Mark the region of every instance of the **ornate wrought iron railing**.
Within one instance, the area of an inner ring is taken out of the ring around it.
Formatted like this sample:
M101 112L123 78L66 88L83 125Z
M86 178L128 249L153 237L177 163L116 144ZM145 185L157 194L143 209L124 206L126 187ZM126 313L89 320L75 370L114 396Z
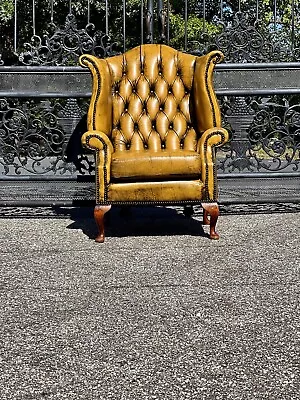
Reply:
M79 25L74 13L75 1L69 0L66 20L63 26L52 25L56 16L54 1L50 1L50 21L51 33L38 36L36 23L37 3L32 0L32 38L22 43L18 39L18 6L15 10L13 57L3 57L0 69L0 204L71 204L75 201L93 200L93 156L82 151L79 138L85 129L85 119L91 84L89 74L76 65L80 54L87 52L103 57L115 54L134 44L157 41L167 43L198 54L212 48L219 48L225 53L226 63L216 67L215 84L222 107L225 125L231 131L232 139L229 145L218 152L218 166L221 183L221 200L225 202L264 201L283 201L300 200L300 65L296 61L298 54L298 24L295 1L291 1L289 31L284 29L284 15L275 0L269 21L260 22L260 9L258 1L249 2L249 13L243 12L240 0L235 11L224 1L217 2L216 14L212 17L208 10L210 1L193 2L182 1L182 14L176 14L170 1L141 1L134 17L139 28L132 37L126 12L129 2L119 2L119 36L112 37L111 19L112 11L107 1L102 2L101 19L103 26L102 30L91 24L91 7L93 2L87 1L87 25ZM197 13L200 26L196 41L190 30L192 18L189 14L189 6L192 2ZM174 24L172 20L177 17L180 34L174 39ZM14 59L15 65L6 65Z

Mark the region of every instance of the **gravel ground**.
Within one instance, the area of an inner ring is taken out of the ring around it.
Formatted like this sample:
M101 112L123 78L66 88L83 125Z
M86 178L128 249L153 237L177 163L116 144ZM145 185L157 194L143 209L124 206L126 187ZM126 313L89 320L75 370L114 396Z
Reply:
M113 211L108 223L106 243L100 245L91 240L97 231L89 212L78 212L55 218L0 217L1 264L0 293L1 320L0 329L0 400L63 400L149 400L253 399L298 400L300 391L299 356L300 329L299 325L300 212L241 215L226 214L220 217L218 227L221 239L213 242L207 238L207 227L201 228L200 214L189 220L174 209L134 210L130 216L124 217Z

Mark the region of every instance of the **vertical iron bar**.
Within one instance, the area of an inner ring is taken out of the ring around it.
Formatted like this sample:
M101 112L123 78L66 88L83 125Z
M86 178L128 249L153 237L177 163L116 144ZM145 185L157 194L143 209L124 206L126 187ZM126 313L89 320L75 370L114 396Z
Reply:
M206 28L206 5L205 0L203 0L203 32L205 32Z
M157 5L158 14L159 28L160 41L163 42L165 42L166 37L165 32L165 21L166 15L164 7L164 0L158 0Z
M153 4L153 0L147 0L147 15L146 19L147 33L147 42L149 43L153 43L153 10L154 12Z
M222 22L223 20L223 0L221 0L220 3L220 18Z
M185 0L184 20L185 20L185 33L184 46L186 52L187 49L187 31L188 15L188 4L187 0Z
M72 0L69 0L69 14L72 14Z
M241 0L239 0L238 3L238 11L241 12Z
M170 42L170 4L169 0L167 0L167 43L169 46Z
M105 24L106 28L105 29L106 35L108 35L108 0L105 0L105 5L106 9L105 14Z
M15 0L14 3L14 52L18 51L17 50L17 0Z
M144 42L144 0L141 0L141 44L145 43Z
M161 11L163 8L163 0L157 0L158 6L158 11Z
M157 14L159 22L159 33L160 39L162 39L163 31L162 20L163 14L163 1L161 0L157 0Z
M273 10L274 14L274 31L276 31L277 23L276 24L277 20L277 0L274 0L274 12Z
M294 50L295 40L295 0L292 0L292 20L291 37L291 42L292 50Z
M259 19L259 0L256 0L256 21L260 20Z
M36 20L35 15L35 0L33 0L32 3L32 17L33 23L32 21L33 35L37 34L36 33L36 25L35 21L36 23L35 18Z
M126 50L126 0L123 0L123 49L125 53Z
M53 0L51 0L51 23L55 22L54 21L54 9Z
M87 11L87 22L89 25L90 21L90 0L88 0L88 3L87 8L88 6Z

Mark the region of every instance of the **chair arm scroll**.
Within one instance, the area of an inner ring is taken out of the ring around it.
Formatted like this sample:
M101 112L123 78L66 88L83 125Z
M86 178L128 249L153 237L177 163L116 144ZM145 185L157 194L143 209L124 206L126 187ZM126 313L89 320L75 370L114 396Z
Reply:
M197 149L201 157L202 163L201 178L205 186L206 190L206 201L216 201L218 196L217 180L217 176L215 156L215 148L221 146L226 143L229 139L229 135L227 130L223 128L219 127L220 128L215 127L206 130L202 135L198 142Z
M81 140L83 146L93 150L104 150L105 152L105 148L111 153L114 151L113 146L109 138L105 133L98 131L90 130L83 134Z
M98 131L88 131L82 135L81 141L83 146L95 151L95 158L96 166L95 164L96 184L96 200L97 204L101 202L105 202L107 199L107 191L110 180L111 160L112 154L114 151L113 146L109 138L105 133Z

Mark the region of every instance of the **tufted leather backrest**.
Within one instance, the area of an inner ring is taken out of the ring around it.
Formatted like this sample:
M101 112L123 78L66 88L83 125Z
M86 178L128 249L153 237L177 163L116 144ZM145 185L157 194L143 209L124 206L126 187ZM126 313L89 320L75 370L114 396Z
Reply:
M88 123L89 129L102 131L111 137L115 151L133 150L137 151L150 150L156 152L165 149L171 151L181 149L195 151L197 146L197 140L201 132L220 123L219 109L212 86L211 77L214 64L208 63L207 56L199 57L183 53L164 45L153 45L139 46L121 55L105 59L99 59L93 56L82 56L80 64L89 66L93 75L93 94L88 116ZM209 56L214 59L219 51L214 53Z

